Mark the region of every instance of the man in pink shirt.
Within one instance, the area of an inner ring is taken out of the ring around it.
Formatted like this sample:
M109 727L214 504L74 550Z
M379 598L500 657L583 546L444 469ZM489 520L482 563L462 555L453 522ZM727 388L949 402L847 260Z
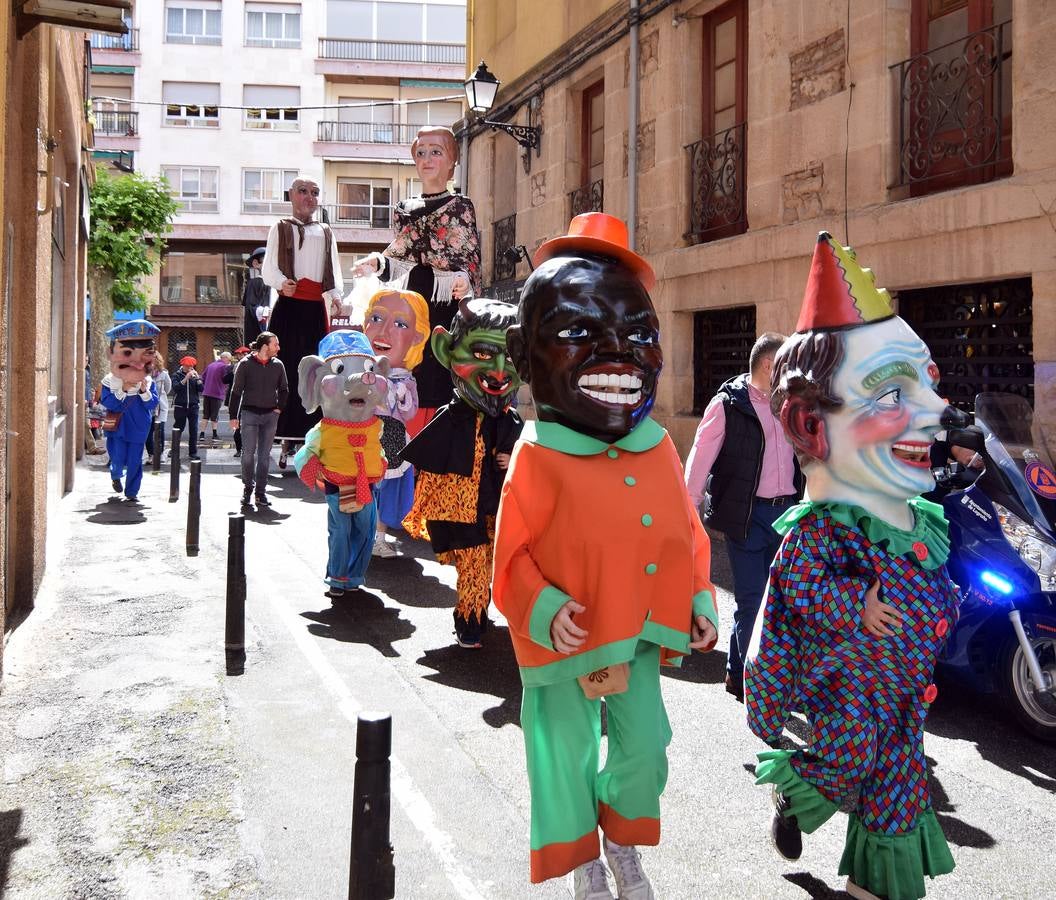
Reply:
M703 500L703 520L709 527L724 533L734 579L735 609L727 662L726 689L743 703L743 666L754 623L767 583L769 569L781 541L771 525L802 495L802 477L792 448L770 406L770 375L775 355L786 337L769 331L758 338L750 353L750 371L725 382L710 402L697 429L693 447L686 461L685 478L691 501L698 507Z
M218 440L218 420L220 410L226 397L227 386L223 381L223 376L231 362L232 358L231 353L225 351L215 360L206 367L203 373L203 411L202 430L199 436L200 441L205 438L205 428L207 423L211 425L213 442Z

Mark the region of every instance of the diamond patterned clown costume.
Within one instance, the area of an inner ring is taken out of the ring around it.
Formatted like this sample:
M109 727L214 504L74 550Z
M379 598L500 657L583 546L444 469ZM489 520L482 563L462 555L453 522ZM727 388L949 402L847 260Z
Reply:
M861 895L911 900L925 896L924 877L949 873L955 865L929 801L922 725L937 690L931 682L936 658L957 615L957 597L944 565L950 544L941 508L916 496L931 484L926 448L948 414L934 390L938 372L921 340L892 313L886 291L876 290L870 270L859 268L853 253L822 232L817 245L797 332L780 350L774 366L772 402L792 443L808 462L806 499L774 524L786 536L771 570L767 599L756 626L744 675L749 728L760 738L775 746L792 709L807 714L810 738L805 749L761 752L756 783L773 784L782 798L781 814L810 834L834 814L845 799L857 795L839 871ZM868 603L879 601L901 615L901 626L877 637L862 625Z

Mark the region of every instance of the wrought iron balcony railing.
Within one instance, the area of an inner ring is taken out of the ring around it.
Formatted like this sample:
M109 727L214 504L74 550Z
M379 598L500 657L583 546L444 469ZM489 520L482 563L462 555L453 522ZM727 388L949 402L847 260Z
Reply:
M318 141L359 143L411 144L422 126L414 124L322 121L318 123Z
M392 220L391 218L392 208L387 206L372 206L364 204L329 204L321 207L325 214L323 220L335 225L358 228L373 229L390 229Z
M493 222L494 243L493 254L493 266L492 281L497 282L510 280L514 279L518 257L516 252L512 252L516 246L516 213Z
M889 67L896 77L899 94L899 184L910 185L942 178L952 181L960 173L974 173L974 180L988 180L1011 170L1011 68L1012 58L1011 23L1007 21Z
M131 28L128 33L121 35L98 32L90 32L90 44L93 49L132 52L139 52L139 28Z
M330 60L374 61L385 62L415 62L452 65L465 65L465 44L406 42L324 37L319 39L319 58Z
M570 218L586 212L603 212L603 180L599 179L573 191L568 194L570 202Z
M686 146L689 156L690 192L690 220L686 238L696 243L704 242L742 233L747 229L746 209L745 156L746 125L742 123L720 132L713 136Z
M96 134L106 136L138 136L138 112L132 111L119 111L98 110L94 112Z

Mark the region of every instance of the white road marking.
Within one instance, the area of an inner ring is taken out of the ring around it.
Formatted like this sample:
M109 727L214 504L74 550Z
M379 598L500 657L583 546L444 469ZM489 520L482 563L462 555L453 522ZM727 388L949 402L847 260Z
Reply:
M486 900L467 873L459 866L455 851L455 840L436 824L436 815L428 800L416 785L410 773L396 756L390 756L391 775L391 794L395 797L413 825L419 831L438 860L445 875L460 897L466 900ZM324 686L335 699L342 715L353 724L357 723L358 715L364 708L351 692L341 677L329 663L304 627L301 619L292 617L288 609L282 605L277 592L263 591L274 609L284 623L298 648L318 675Z

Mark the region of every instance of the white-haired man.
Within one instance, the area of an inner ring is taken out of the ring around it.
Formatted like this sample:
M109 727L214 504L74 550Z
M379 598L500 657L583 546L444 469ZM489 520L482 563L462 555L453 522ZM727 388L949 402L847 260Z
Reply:
M316 353L319 342L329 331L330 316L340 314L344 286L336 240L330 226L314 220L320 194L319 185L311 179L299 178L290 185L289 194L293 214L272 226L268 236L262 271L263 280L279 293L269 323L269 330L280 337L282 345L281 359L286 370L291 395L298 396L298 367L302 356ZM299 402L287 404L279 419L275 436L283 442L279 462L280 468L285 468L287 455L293 444L302 442L306 433L319 420L319 413L308 414Z

